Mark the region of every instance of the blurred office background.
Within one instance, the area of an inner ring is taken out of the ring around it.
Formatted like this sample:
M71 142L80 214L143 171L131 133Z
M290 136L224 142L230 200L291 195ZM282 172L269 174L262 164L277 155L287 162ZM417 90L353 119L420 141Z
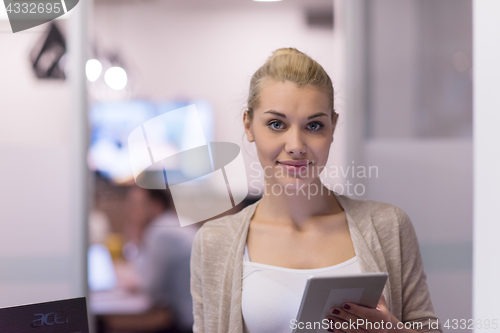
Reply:
M0 133L1 173L4 179L0 191L0 307L87 295L85 259L88 239L82 221L92 220L101 226L99 241L110 250L115 263L128 261L121 248L127 243L128 195L136 186L130 178L126 145L127 132L142 122L170 108L196 102L205 114L204 133L207 140L235 142L241 147L248 174L240 186L252 179L252 163L258 162L254 148L244 140L241 120L251 76L278 47L296 47L319 62L331 76L336 90L336 106L340 119L329 162L330 167L376 166L379 173L368 178L324 179L338 191L349 181L364 190L351 197L390 202L403 208L413 221L419 240L432 298L438 318L447 319L472 317L472 0L307 0L286 0L266 3L247 0L126 1L114 0L94 0L81 3L70 13L55 22L65 41L68 53L58 62L66 78L38 78L29 59L47 38L51 23L12 35L6 18L0 19L0 90L0 111L4 124ZM105 67L121 66L128 75L121 89L113 89L103 80ZM100 60L103 71L93 83L77 69L89 59ZM148 300L137 296L123 313L132 317L146 310ZM75 173L75 161L88 167L88 173ZM207 198L207 204L217 205L219 198ZM252 186L248 201L259 195ZM72 58L80 60L78 68L72 66ZM102 305L95 312L105 313Z

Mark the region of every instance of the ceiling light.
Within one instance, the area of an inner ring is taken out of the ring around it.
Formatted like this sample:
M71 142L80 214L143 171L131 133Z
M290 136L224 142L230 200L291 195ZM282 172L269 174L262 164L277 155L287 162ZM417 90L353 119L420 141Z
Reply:
M127 75L124 69L120 67L115 66L108 69L105 74L104 79L106 83L110 87L115 90L122 90L127 84Z
M86 75L89 81L93 82L97 80L101 74L102 70L102 65L100 61L96 59L91 59L87 61L86 66Z

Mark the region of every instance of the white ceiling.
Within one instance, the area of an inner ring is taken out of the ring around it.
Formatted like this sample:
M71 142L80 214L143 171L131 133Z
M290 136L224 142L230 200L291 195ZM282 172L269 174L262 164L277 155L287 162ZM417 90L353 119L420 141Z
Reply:
M277 2L258 2L251 0L94 0L97 6L104 5L116 6L125 5L129 6L136 4L157 6L163 9L190 10L219 10L223 9L250 10L271 9L275 10L295 8L333 8L333 0L284 0ZM7 14L5 10L4 2L0 0L0 21L7 20ZM58 19L63 19L67 17L69 13Z
M271 9L290 8L306 8L315 7L328 8L333 7L333 0L284 0L277 2L258 2L251 0L94 0L97 5L117 5L124 4L128 5L135 4L143 4L147 3L153 5L158 5L163 8L182 9L260 9L266 7Z
M271 2L267 3L263 2L258 2L250 0L94 0L97 6L102 5L110 5L117 6L122 5L145 4L156 5L166 9L195 9L199 10L222 9L261 9L265 8L274 9L305 8L329 8L333 6L333 0L283 0L279 2ZM7 15L3 1L0 1L0 20L7 20Z

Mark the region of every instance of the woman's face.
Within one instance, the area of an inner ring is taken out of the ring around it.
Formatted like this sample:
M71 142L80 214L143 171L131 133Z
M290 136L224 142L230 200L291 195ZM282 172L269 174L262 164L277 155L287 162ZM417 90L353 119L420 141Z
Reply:
M327 93L323 90L310 86L299 88L292 82L281 83L269 81L260 92L259 99L259 107L254 110L252 122L245 111L244 118L245 131L250 142L255 142L260 163L264 169L267 184L281 184L282 186L295 188L312 182L326 164L337 118L332 122L332 113Z

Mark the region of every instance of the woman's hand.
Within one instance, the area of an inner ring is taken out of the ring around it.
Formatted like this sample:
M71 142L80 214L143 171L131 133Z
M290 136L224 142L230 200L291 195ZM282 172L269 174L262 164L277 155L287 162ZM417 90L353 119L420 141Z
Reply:
M331 310L331 314L326 317L330 322L330 327L329 332L343 332L347 333L362 332L380 333L401 332L405 330L398 330L397 327L398 320L392 314L388 309L383 294L376 308L372 309L351 303L344 303L342 308L334 307Z

